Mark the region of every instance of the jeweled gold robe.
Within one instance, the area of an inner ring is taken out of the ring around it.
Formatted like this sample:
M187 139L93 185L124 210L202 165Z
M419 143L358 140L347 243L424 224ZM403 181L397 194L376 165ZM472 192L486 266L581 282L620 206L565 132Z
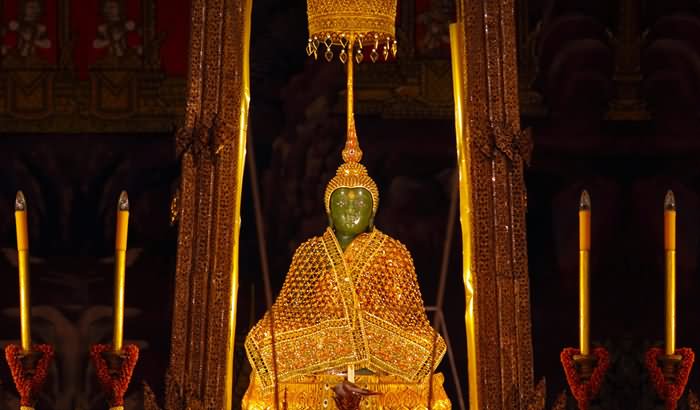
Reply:
M357 236L343 253L333 232L328 228L323 236L310 239L301 245L296 251L281 291L272 308L248 334L245 345L258 387L264 389L302 376L345 369L352 363L356 369L367 369L375 373L396 376L408 382L419 382L432 373L442 359L446 349L443 339L431 327L426 315L412 259L409 252L403 244L377 230ZM274 326L274 348L276 360L273 364L272 326Z

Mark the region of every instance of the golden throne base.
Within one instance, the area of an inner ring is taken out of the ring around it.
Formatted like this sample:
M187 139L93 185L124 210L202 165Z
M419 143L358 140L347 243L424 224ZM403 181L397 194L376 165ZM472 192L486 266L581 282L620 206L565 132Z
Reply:
M429 388L429 379L416 383L410 383L393 376L360 375L356 376L355 383L359 386L382 394L363 398L359 409L388 410L451 410L451 405L443 386L444 378L441 373L435 373L432 378L432 393ZM343 376L327 375L317 375L300 377L292 381L279 384L279 410L305 410L336 409L334 398L333 386L343 381ZM252 379L242 401L242 410L276 410L274 403L274 389L263 391L259 386L256 379ZM428 402L431 395L430 408Z

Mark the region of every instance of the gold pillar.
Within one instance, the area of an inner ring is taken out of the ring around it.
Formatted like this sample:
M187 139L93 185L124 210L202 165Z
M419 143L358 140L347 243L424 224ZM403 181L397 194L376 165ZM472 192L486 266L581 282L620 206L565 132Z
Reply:
M534 387L533 362L525 222L526 196L524 182L524 169L531 147L529 133L521 131L518 96L514 0L485 0L478 2L458 0L458 24L452 27L452 38L464 43L457 46L464 62L461 72L455 72L455 89L462 87L458 103L462 107L457 116L463 244L465 288L467 293L467 329L469 372L470 409L523 409L542 404L544 382Z
M460 191L460 219L462 231L463 281L465 289L465 321L467 336L468 374L469 386L469 407L473 410L479 409L480 397L477 383L471 382L477 380L476 324L474 314L474 283L473 260L474 248L473 225L473 212L471 199L470 146L469 131L465 124L465 119L469 117L466 111L467 105L464 99L467 94L466 61L463 33L464 25L461 21L450 25L450 36L453 77L453 92L455 108L455 124L458 168Z
M193 0L192 5L187 109L184 128L178 131L176 145L182 168L176 211L179 232L170 363L166 383L166 409L205 408L230 409L232 405L233 359L238 281L238 255L241 201L249 103L249 49L252 0Z

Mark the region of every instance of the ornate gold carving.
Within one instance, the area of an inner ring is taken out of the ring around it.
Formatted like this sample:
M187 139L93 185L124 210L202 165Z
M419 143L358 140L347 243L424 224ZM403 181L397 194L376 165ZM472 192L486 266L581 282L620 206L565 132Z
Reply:
M249 81L248 60L252 3L248 0L193 0L192 15L188 98L184 127L177 134L176 149L182 161L182 177L179 189L180 193L178 246L170 364L166 381L166 409L230 409L232 404L233 364L237 290L239 221L249 98Z
M0 132L23 133L51 133L100 132L121 133L170 132L182 124L185 110L185 80L176 78L157 80L142 76L135 93L132 88L128 91L133 98L123 99L125 89L117 89L117 97L123 100L115 99L108 94L115 92L112 85L97 82L98 87L106 87L102 90L93 90L91 81L73 83L53 72L43 73L52 77L50 85L47 77L41 80L29 91L32 96L29 101L25 95L23 104L19 105L16 96L20 93L28 93L19 87L22 83L14 80L15 73L10 71L0 72ZM128 101L133 109L129 115L114 110L119 107L111 103L111 101ZM91 103L93 92L97 93L95 101L103 100L104 104L92 105L96 112L91 112ZM19 118L40 119L42 121L12 121ZM19 73L37 73L29 71L20 71ZM112 118L129 118L127 121Z
M508 126L502 126L494 124L490 124L488 132L476 134L480 136L475 143L479 145L482 153L487 157L492 158L499 153L504 156L510 161L523 161L528 165L530 161L534 144L532 140L531 129L521 130L517 131Z
M149 385L145 381L143 384L143 390L144 398L143 396L144 406L144 410L161 410L157 403L155 395Z
M399 58L395 63L369 66L359 65L358 70L358 75L355 92L357 104L355 110L358 114L367 115L380 115L385 118L398 119L407 118L411 119L428 118L450 119L453 115L452 86L450 79L450 60L418 60L407 58Z
M246 349L260 388L270 388L277 379L282 383L311 373L332 371L352 363L358 368L365 368L376 373L389 373L407 381L417 382L430 375L445 353L445 342L431 327L426 316L410 253L400 242L376 230L358 236L343 253L332 231L329 227L322 237L312 238L300 246L294 256L283 287L272 308L274 315L274 330L269 313L252 329L246 341ZM352 308L357 302L362 306L362 310ZM273 330L276 363L273 358Z
M414 30L417 18L413 2L400 2L399 6L396 36L401 43L401 51L403 58L399 58L394 64L386 64L359 68L360 74L356 82L356 113L370 115L380 115L385 118L407 118L411 119L430 118L451 119L453 114L452 87L450 75L450 61L446 59L421 59L416 56ZM540 95L530 87L537 70L534 48L539 30L538 26L520 39L522 76L518 79L519 91L519 103L524 115L540 117L547 112ZM525 13L520 11L527 8L519 3L518 8L521 24ZM529 29L529 24L523 24L519 27Z
M552 408L552 410L566 410L567 398L567 391L565 390L558 395L556 400Z
M7 112L13 113L16 118L27 119L42 119L52 114L54 110L54 99L53 95L54 87L54 73L45 69L41 70L27 70L11 69L0 74L0 76L5 77L5 96L7 103Z
M534 390L533 395L529 399L525 408L527 410L545 410L546 400L546 383L543 377L538 383Z
M309 31L309 44L312 48L306 51L312 50L309 54L315 53L320 44L324 44L328 50L331 45L338 45L345 48L351 36L359 42L360 48L364 45L373 46L374 50L379 51L380 47L385 47L388 52L394 45L397 0L307 0L307 8Z
M91 68L89 81L76 81L74 71L73 41L70 31L70 2L58 1L58 62L55 66L44 61L24 46L24 50L11 50L3 59L0 74L0 132L58 132L62 133L79 132L168 132L181 123L185 99L185 79L166 79L160 68L159 46L163 38L155 32L156 17L155 0L142 0L143 25L125 19L122 12L96 33L96 46L109 48L110 54ZM143 44L135 49L124 48L123 38L116 34L143 28ZM42 121L11 121L17 119L42 119Z
M474 317L476 350L470 358L469 366L475 366L476 377L470 377L470 407L477 408L472 400L478 400L478 408L505 408L524 409L534 392L527 253L525 226L524 154L528 149L522 149L517 88L517 64L515 56L515 37L514 0L474 2L459 0L458 35L464 42L463 50L469 50L469 64L465 64L454 80L467 91L461 96L463 121L456 125L464 127L460 143L463 148L460 163L464 162L466 170L460 179L460 192L470 192L470 197L463 198L471 212L466 214L462 205L462 217L469 225L474 242L472 248L464 250L465 255L473 251L471 271L464 273L474 275L471 289Z
M700 401L695 393L692 389L689 389L687 397L688 397L688 403L690 410L700 410Z
M367 189L371 194L373 202L373 215L377 212L379 200L379 192L376 184L369 176L365 167L358 162L362 159L362 153L356 133L354 119L350 115L349 120L347 138L345 147L342 152L342 157L345 162L337 170L336 174L328 184L325 191L324 200L326 211L330 215L330 199L332 194L336 189L343 188L354 188L359 187Z
M90 110L93 115L99 118L116 120L123 119L133 116L136 106L137 84L133 72L120 70L91 71L91 97Z
M361 409L404 410L451 410L451 404L443 387L444 378L442 374L438 373L417 383L409 383L395 376L373 376L361 375L356 377L356 384L363 388L380 393L380 395L367 397L362 400ZM278 408L290 410L323 409L335 409L333 387L343 380L343 376L325 375L302 377L280 384L280 402ZM250 386L244 397L242 408L248 410L264 410L275 408L273 391L261 389L259 385L254 381Z

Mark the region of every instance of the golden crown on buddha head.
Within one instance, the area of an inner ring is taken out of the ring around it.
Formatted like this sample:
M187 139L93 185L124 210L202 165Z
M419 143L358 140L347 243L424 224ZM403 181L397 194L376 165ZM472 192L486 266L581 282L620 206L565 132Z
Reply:
M378 208L379 196L378 187L374 181L368 174L367 169L359 162L362 158L362 152L360 148L355 128L354 120L351 117L348 127L348 133L345 147L342 152L342 156L344 163L337 169L336 174L327 185L324 196L326 211L330 216L330 201L332 193L336 190L342 188L364 188L369 192L372 198L373 206L373 215L375 215Z

